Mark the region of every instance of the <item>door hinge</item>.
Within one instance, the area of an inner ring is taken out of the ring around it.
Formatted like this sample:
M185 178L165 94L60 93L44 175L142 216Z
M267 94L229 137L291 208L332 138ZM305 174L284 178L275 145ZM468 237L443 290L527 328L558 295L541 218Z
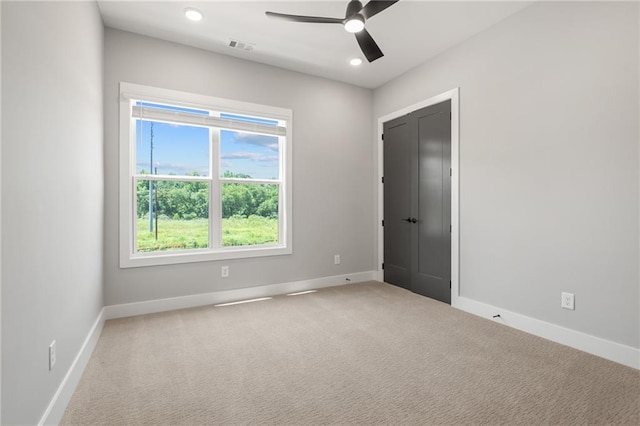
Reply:
M381 269L384 270L384 263L381 264Z
M384 227L384 220L381 221L382 227Z
M382 141L384 141L384 134L381 135Z
M450 112L450 120L452 120L452 112Z
M452 226L450 223L450 232L452 232Z
M452 168L450 168L450 178L452 175Z
M381 181L384 185L384 177L383 178L382 176Z
M452 286L451 280L450 281L450 290Z

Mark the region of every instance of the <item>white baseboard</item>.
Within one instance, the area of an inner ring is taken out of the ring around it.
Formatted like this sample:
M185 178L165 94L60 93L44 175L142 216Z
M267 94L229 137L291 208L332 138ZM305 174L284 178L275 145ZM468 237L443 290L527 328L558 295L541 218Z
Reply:
M208 305L280 295L289 293L336 286L352 283L375 280L375 270L357 273L349 274L313 279L253 287L178 297L107 306L105 308L106 319L113 319L140 315Z
M105 309L103 308L97 318L82 345L78 353L66 374L38 424L41 425L58 425L62 418L65 410L77 386L94 350L102 331L105 321Z
M459 309L503 324L516 329L565 345L630 367L640 370L640 349L627 346L564 327L512 312L464 297L453 297L452 306ZM495 314L500 314L499 318L492 318Z

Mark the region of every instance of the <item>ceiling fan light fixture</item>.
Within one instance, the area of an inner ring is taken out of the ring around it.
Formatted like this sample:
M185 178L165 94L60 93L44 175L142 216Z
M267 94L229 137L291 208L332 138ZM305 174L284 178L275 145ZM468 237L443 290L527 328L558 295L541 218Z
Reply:
M199 10L192 8L185 8L184 11L185 16L190 20L195 22L200 21L203 19L203 14Z
M347 20L344 25L345 30L351 33L355 33L360 31L365 28L364 27L364 18L359 14L357 14Z
M354 58L349 61L351 66L358 66L362 64L362 59L358 58Z

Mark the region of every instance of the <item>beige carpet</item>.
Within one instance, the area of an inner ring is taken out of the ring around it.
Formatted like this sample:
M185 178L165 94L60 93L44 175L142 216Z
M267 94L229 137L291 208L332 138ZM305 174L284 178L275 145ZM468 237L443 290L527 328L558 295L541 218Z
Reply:
M387 284L371 282L319 290L315 293L296 296L281 296L265 301L222 307L206 307L107 321L92 358L67 409L62 424L92 425L319 424L640 424L640 372L503 326Z

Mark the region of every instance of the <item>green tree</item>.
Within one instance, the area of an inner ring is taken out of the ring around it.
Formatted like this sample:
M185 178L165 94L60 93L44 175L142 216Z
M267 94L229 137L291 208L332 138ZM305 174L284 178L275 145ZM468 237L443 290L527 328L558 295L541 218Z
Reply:
M174 219L184 219L209 218L209 184L201 182L157 181L154 186L154 192L159 216ZM276 218L278 214L278 185L249 183L222 183L222 218L259 216L267 218ZM137 217L142 218L148 216L149 190L149 181L142 180L137 182ZM226 170L222 176L228 178L248 179L252 177L245 174L235 174ZM196 172L190 176L199 176Z

